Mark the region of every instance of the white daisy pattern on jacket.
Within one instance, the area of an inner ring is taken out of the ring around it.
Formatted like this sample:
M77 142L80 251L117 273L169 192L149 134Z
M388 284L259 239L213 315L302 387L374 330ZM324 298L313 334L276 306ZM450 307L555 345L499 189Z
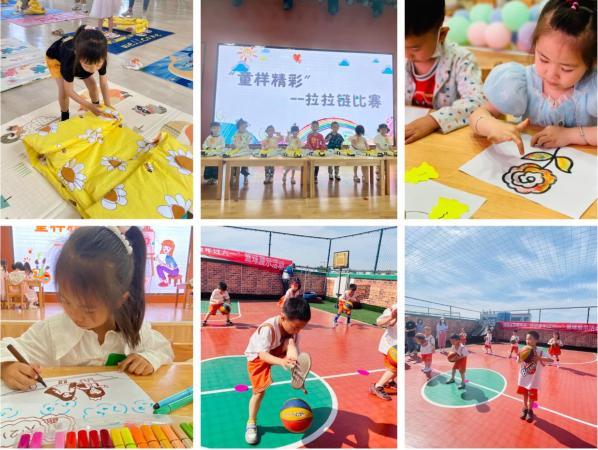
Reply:
M165 196L166 205L162 205L157 208L160 215L168 219L187 219L192 218L191 208L192 202L191 200L187 200L180 194L176 194L174 197L169 195Z
M101 165L107 168L108 171L118 170L125 171L127 166L127 163L121 159L115 156L104 156L101 161Z
M150 142L149 142L145 140L139 140L141 141L137 141L137 153L140 154L146 153L153 149L157 144L158 140Z
M127 199L126 197L127 193L124 188L124 184L119 184L107 193L102 199L101 203L104 208L110 210L116 209L118 205L127 205Z
M66 187L71 191L79 190L83 189L84 184L87 176L83 174L84 165L81 163L79 163L73 158L66 163L58 172L58 176L62 183Z
M181 174L186 175L190 175L193 170L193 157L191 152L185 152L182 148L177 150L169 150L166 158L171 166L176 167Z
M94 129L87 129L85 133L83 134L78 137L87 141L91 144L98 143L103 143L103 135L102 130L101 128L98 128Z

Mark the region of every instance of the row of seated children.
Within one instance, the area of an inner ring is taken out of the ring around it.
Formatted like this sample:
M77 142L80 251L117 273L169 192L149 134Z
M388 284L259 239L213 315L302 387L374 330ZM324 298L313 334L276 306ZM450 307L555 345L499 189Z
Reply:
M1 284L0 289L3 303L7 299L8 295L14 292L20 292L23 286L23 291L25 303L24 305L26 309L30 309L39 307L37 293L26 281L31 280L35 277L29 263L16 262L12 264L12 269L9 273L7 270L7 264L5 260L0 261L1 268L0 281Z
M513 141L523 155L524 146L521 134L531 125L542 128L532 137L531 146L550 148L571 145L597 145L597 95L596 63L597 49L596 18L596 0L548 0L542 10L532 39L535 64L526 67L514 62L499 65L492 70L486 81L482 84L480 71L472 52L446 39L450 28L443 25L445 18L445 0L423 0L406 2L405 41L406 67L405 105L429 108L432 112L405 125L405 143L412 143L436 131L446 134L469 125L474 133L493 143ZM504 120L506 115L521 120L518 124Z
M331 123L331 132L324 137L319 131L319 122L314 120L311 124L311 130L304 144L298 136L299 130L298 125L293 125L286 137L286 147L288 151L300 150L304 148L311 152L328 149L341 149L344 144L344 138L339 132L340 125L336 122ZM248 123L240 118L236 123L237 132L234 134L232 147L242 152L249 152L253 136L247 131ZM221 128L219 122L212 122L210 128L210 134L203 143L202 150L207 151L222 152L227 148L224 139L220 134ZM271 125L266 128L266 137L261 141L260 146L262 150L271 151L280 147L285 140L281 134ZM349 140L351 149L358 153L362 153L368 150L370 146L365 137L365 128L358 124L355 128L355 133ZM374 145L377 150L386 153L392 148L392 142L388 135L389 129L386 124L380 124L377 129L378 133L374 139ZM208 184L215 184L218 177L218 167L206 167L204 171L204 178ZM328 166L329 181L341 181L339 166ZM274 166L266 166L264 184L272 184L274 175ZM281 182L286 183L288 173L291 172L291 184L295 184L295 167L286 167ZM244 177L244 183L248 182L249 171L247 167L241 167L241 173ZM354 167L354 182L360 182L361 180L357 173L357 167ZM315 166L315 182L317 183L319 167ZM362 173L364 180L366 175Z

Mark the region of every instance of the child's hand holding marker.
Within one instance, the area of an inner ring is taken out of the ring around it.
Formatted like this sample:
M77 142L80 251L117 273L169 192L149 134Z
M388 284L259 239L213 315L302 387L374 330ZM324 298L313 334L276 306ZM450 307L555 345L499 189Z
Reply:
M118 363L119 370L132 374L137 375L149 375L153 373L154 369L150 362L138 354L129 354L126 359Z
M41 372L41 367L36 364L29 365L25 363L17 362L7 362L2 364L2 380L6 383L9 388L17 390L26 390L33 389L38 382L39 373Z

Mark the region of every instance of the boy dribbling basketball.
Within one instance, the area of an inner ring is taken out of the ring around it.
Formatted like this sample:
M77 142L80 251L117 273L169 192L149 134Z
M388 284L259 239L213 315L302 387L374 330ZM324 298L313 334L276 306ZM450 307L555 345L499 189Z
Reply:
M202 324L203 326L207 326L208 319L213 315L216 315L219 310L221 314L226 315L226 325L230 326L234 324L230 321L230 308L231 300L227 288L227 284L224 282L219 282L218 286L211 294L208 313L206 315Z
M461 383L457 389L465 389L465 374L467 365L467 361L468 351L466 347L463 343L460 335L454 334L450 337L450 341L452 345L449 355L449 357L451 353L456 353L457 355L453 365L451 378L445 383L448 384L455 383L455 377L456 371L459 371L461 378Z
M357 292L357 285L353 283L349 285L349 289L344 292L341 296L338 302L338 308L337 313L333 321L333 327L337 327L339 317L344 313L347 318L347 326L350 326L351 314L353 307L354 303L357 299L356 290Z
M517 333L517 330L514 330L511 337L510 338L510 347L509 360L512 356L514 352L516 356L517 356L519 352L518 350L519 341L519 337Z
M257 444L259 440L257 425L257 417L265 392L272 383L271 370L272 365L278 365L287 369L302 371L305 369L298 366L297 362L300 353L298 345L300 332L307 324L311 318L311 313L309 303L301 297L294 297L285 301L282 308L281 314L265 320L251 336L245 352L248 362L247 366L252 387L252 395L249 402L249 414L245 434L245 439L248 444L253 445ZM306 374L299 374L304 378Z

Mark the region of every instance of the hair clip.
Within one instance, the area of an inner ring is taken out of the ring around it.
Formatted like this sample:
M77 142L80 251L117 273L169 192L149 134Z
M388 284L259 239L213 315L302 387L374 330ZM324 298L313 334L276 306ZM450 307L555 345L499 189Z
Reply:
M113 232L121 241L123 244L128 255L131 255L133 251L132 247L129 242L125 236L120 230L118 227L114 226L107 226L106 228Z

